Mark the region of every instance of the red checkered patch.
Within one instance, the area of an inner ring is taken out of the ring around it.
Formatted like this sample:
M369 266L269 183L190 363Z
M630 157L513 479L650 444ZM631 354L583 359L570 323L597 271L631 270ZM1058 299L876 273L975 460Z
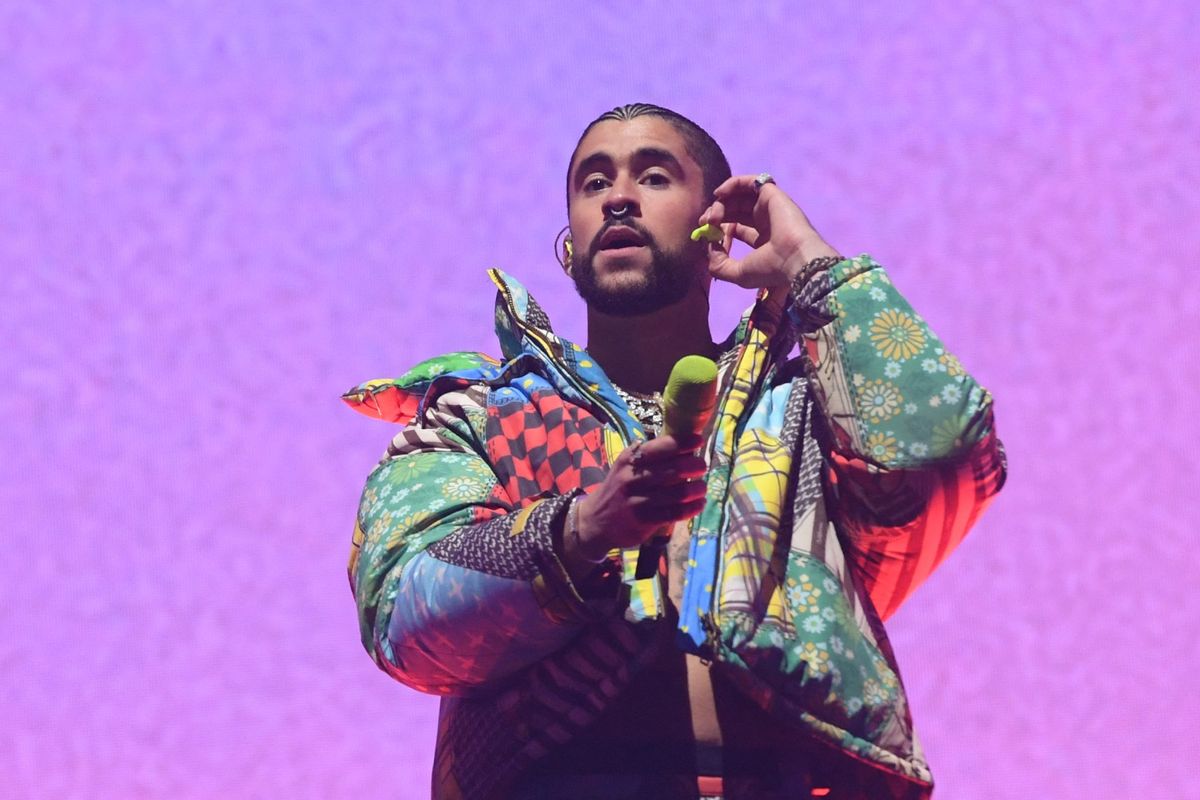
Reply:
M592 413L578 406L566 403L553 391L536 391L528 402L513 402L487 408L486 437L490 460L508 500L514 508L522 507L543 494L565 494L577 488L586 489L603 480L606 470L603 449L602 424Z

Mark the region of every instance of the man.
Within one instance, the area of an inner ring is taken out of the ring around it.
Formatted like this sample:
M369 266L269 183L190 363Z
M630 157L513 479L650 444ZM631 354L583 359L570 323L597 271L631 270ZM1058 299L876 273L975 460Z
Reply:
M954 548L1004 481L1003 454L993 431L990 397L963 370L870 257L844 258L821 238L799 207L767 175L733 177L717 143L690 120L656 106L634 103L589 124L572 155L568 175L569 234L561 263L587 305L587 350L554 335L543 311L515 280L493 269L502 360L460 352L425 362L395 381L369 381L345 396L359 411L406 424L368 480L360 506L350 567L364 643L382 669L409 686L443 696L432 790L438 798L928 797L932 787L882 623ZM717 409L704 435L660 435L659 393L677 359L699 353L719 364ZM757 301L731 336L717 344L709 332L707 295L712 278L759 290ZM638 548L665 528L671 538L658 575L636 579ZM692 240L693 228L719 225L723 241ZM753 249L740 261L727 252L735 238Z

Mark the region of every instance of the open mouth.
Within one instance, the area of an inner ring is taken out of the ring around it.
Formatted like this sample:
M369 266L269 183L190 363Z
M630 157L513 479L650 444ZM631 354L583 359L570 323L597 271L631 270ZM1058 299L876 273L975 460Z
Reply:
M622 226L612 228L605 232L599 241L598 251L616 251L643 247L645 243L642 237L631 228Z

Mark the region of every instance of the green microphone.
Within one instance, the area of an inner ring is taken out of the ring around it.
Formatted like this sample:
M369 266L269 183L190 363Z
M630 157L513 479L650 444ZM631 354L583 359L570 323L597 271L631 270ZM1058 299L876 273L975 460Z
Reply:
M715 407L716 393L717 365L710 359L696 355L689 355L679 360L672 369L663 396L663 435L700 434L706 427ZM655 574L663 549L669 540L672 524L667 524L641 546L635 575L637 579L649 578Z

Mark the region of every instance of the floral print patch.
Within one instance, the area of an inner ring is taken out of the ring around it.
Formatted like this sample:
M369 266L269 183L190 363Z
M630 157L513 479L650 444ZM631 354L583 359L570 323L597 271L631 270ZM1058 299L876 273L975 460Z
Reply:
M955 455L963 446L961 434L986 405L988 394L964 371L958 359L946 351L942 342L895 288L881 266L867 255L841 262L830 270L834 289L827 298L843 374L847 375L850 398L856 414L841 424L857 426L853 438L862 450L857 455L885 467L909 467Z

